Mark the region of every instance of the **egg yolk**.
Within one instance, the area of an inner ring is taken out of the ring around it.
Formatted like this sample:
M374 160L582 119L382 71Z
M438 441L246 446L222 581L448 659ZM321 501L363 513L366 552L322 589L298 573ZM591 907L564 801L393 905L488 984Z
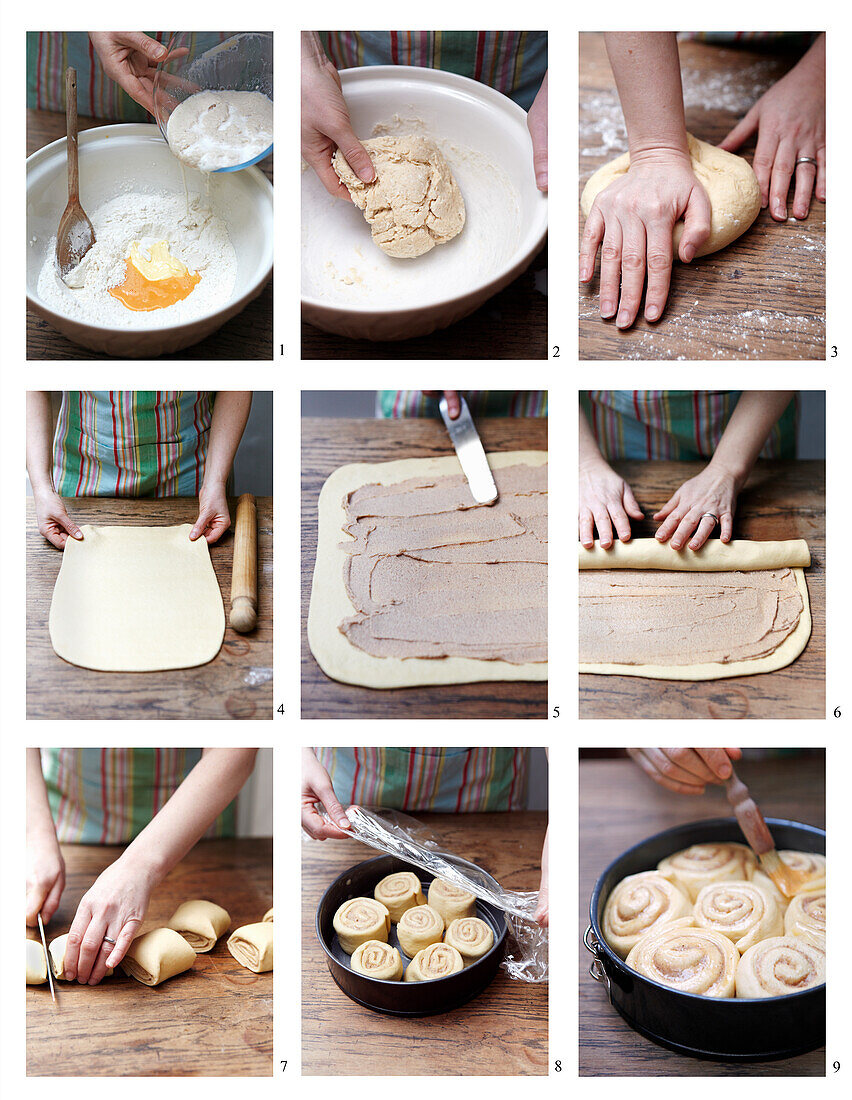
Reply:
M168 241L156 241L145 254L139 241L132 241L125 265L125 273L122 281L109 289L109 293L128 308L135 311L150 311L167 307L186 298L200 281L201 277L198 273L190 273L186 266L169 252Z

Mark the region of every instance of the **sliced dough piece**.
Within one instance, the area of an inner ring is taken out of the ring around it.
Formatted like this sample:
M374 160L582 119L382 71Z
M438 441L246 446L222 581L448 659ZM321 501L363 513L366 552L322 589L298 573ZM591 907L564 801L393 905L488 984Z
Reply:
M123 971L143 984L153 987L191 968L196 960L196 952L179 933L170 928L162 927L148 932L134 939L126 955L120 964Z
M42 945L39 941L26 939L26 985L44 984L47 980L46 960Z
M67 980L64 968L65 956L68 932L53 939L50 943L48 949L50 957L52 970L54 977L59 980ZM112 967L107 967L105 974L106 977L111 976L114 972Z
M761 941L749 948L741 957L736 972L736 997L741 998L761 998L783 996L822 984L826 981L826 954L822 947L800 936L779 936Z
M407 910L426 903L419 878L412 872L405 871L391 874L382 879L376 886L374 890L374 897L387 908L392 923L397 923Z
M757 859L749 846L736 842L705 842L691 846L662 859L656 868L660 874L674 883L685 892L694 904L701 890L706 886L720 882L739 880L750 880L757 867Z
M397 935L401 948L409 958L413 958L419 951L432 944L442 941L445 926L442 918L438 911L428 904L421 904L406 911L399 920L397 927Z
M464 969L464 962L460 953L456 948L440 941L431 945L418 952L411 961L405 971L404 980L408 982L433 980L448 977Z
M218 940L227 930L230 925L230 916L224 908L207 900L191 900L181 904L168 921L168 927L175 930L186 940L196 953L205 953L210 951Z
M227 948L232 955L242 966L255 973L263 973L273 969L273 923L261 921L238 928L228 939Z
M463 917L452 921L446 931L444 942L456 948L462 956L465 968L471 965L491 950L494 942L493 931L485 921L476 917Z
M356 897L348 900L339 907L333 919L333 927L343 951L351 955L360 944L371 939L387 942L391 926L390 913L385 905L373 898Z
M390 981L400 981L403 976L403 962L399 950L382 941L374 940L368 940L358 946L352 954L351 959L351 966L354 971L376 979Z
M265 922L273 922L273 908L270 908L264 915L262 919Z
M428 889L428 904L440 914L446 927L454 920L463 917L474 917L476 910L476 900L473 894L441 879L434 879Z

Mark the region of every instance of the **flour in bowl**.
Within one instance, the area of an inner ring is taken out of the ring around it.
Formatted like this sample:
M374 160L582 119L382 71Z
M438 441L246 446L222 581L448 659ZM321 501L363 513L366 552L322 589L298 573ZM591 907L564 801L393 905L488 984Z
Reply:
M188 201L183 193L160 192L151 194L132 192L116 196L88 212L96 233L96 242L65 283L61 278L55 260L55 238L51 239L38 281L38 295L45 306L76 321L107 327L137 329L161 328L190 322L224 307L232 299L237 273L237 258L225 223L196 194ZM133 290L145 292L146 275L153 280L149 285L153 289L183 284L182 298L162 307L145 304L132 309L110 292L131 281L128 273L132 273ZM131 269L128 258L133 254L139 267ZM186 274L182 281L174 276L183 270Z
M245 164L257 158L271 146L273 139L273 103L267 96L259 92L224 90L198 92L180 103L170 115L167 127L167 137L170 148L178 159L204 172Z

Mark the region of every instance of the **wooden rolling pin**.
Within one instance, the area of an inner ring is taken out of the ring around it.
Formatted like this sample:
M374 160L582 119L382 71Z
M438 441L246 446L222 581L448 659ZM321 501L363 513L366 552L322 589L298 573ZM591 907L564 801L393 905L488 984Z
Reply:
M244 634L252 630L257 626L257 526L255 497L249 493L244 493L238 500L232 572L230 624L234 630Z

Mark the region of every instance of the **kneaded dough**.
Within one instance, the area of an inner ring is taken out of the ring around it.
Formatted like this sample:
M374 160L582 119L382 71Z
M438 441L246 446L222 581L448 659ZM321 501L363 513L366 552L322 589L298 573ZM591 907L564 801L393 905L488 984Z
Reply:
M755 220L760 210L760 190L754 171L744 158L699 140L688 134L687 138L693 172L706 191L711 205L711 234L695 254L702 257L726 247L747 230ZM587 218L596 196L615 180L626 174L630 163L629 153L625 153L597 170L587 182L581 197L583 215ZM673 245L676 259L684 225L680 220L673 228Z
M343 502L345 495L366 484L392 485L415 477L448 476L462 473L457 457L453 455L439 458L407 459L381 463L356 463L337 468L326 481L319 496L317 553L312 585L308 622L308 639L312 653L325 674L338 681L379 689L489 681L538 681L547 679L547 662L512 663L505 661L463 657L423 658L376 657L352 645L339 629L339 624L356 612L345 587L344 572L347 556L344 545L346 517ZM516 451L487 454L491 469L518 465L547 465L548 455L543 451Z
M26 939L26 985L44 984L47 980L47 968L44 950L40 941Z
M273 969L273 923L269 920L239 927L228 939L227 947L232 956L244 967L255 973L263 973Z
M66 933L54 939L50 942L48 949L50 957L52 970L54 977L59 980L66 980L64 967L65 955L68 933ZM113 967L106 967L105 977L110 977L113 973Z
M148 932L134 939L127 953L120 964L123 971L143 984L153 987L191 968L196 960L196 952L179 933L170 928L162 927Z
M465 206L461 192L446 161L435 143L426 137L416 135L394 136L388 135L362 141L362 145L369 154L377 176L371 183L361 182L338 148L331 163L370 226L374 243L391 257L406 259L419 257L438 245L447 243L461 232L465 222Z
M775 671L792 663L803 651L811 633L811 618L808 591L803 569L811 563L807 541L755 542L737 539L727 544L711 539L698 551L676 551L652 537L624 543L616 541L611 549L604 551L597 542L591 551L579 546L579 569L652 569L705 572L762 570L788 567L792 569L802 601L802 609L797 626L772 653L758 659L728 662L712 662L674 666L639 664L580 663L579 672L592 674L635 676L686 681L698 681L756 674Z
M189 541L190 524L168 527L82 526L84 541L68 538L53 594L49 619L50 640L57 655L70 663L95 670L141 672L193 667L209 662L219 653L225 630L224 607L205 538Z
M227 931L230 924L230 916L224 908L209 901L198 899L182 903L169 920L168 927L176 931L186 940L196 953L205 953L211 951L218 939Z

